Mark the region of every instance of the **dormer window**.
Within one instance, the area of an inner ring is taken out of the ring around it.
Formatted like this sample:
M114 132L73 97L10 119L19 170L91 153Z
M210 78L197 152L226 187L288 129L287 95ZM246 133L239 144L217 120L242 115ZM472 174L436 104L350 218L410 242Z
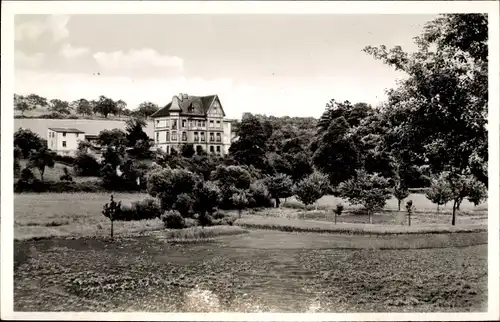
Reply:
M189 107L188 108L188 112L190 113L194 112L194 107L192 103L191 103Z

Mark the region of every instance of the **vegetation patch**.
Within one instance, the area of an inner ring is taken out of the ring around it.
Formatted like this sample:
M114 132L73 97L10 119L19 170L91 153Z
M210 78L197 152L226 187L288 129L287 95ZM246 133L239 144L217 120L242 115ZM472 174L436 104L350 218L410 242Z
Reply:
M482 232L487 232L487 226L475 224L458 226L442 225L401 226L393 226L370 224L352 224L340 223L336 224L329 222L272 218L260 216L249 216L238 220L234 224L247 228L266 229L293 232L306 232L327 233L364 234L378 234L382 235L399 234L428 234Z

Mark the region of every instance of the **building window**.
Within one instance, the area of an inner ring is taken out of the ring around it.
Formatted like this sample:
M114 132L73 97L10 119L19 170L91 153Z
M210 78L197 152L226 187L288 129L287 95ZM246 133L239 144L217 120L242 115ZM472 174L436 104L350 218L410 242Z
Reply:
M221 151L220 146L217 146L216 149L217 153L219 153L219 155Z
M158 144L159 140L159 132L157 132L156 135L156 141Z
M193 120L189 120L189 127L192 128L193 126Z
M200 120L197 121L197 126L200 127L202 127L202 121Z
M171 134L171 140L173 141L177 141L177 132L175 131L174 130Z
M170 147L168 144L166 147L166 153L169 154L170 152Z
M184 118L182 121L182 128L186 128L186 121Z
M209 123L210 128L213 128L214 126L214 121L212 120L210 120L210 125Z
M172 129L177 129L177 120L172 120Z
M187 133L186 132L182 132L182 141L187 141Z
M210 142L214 142L214 133L210 133Z
M210 153L214 153L214 146L210 146Z
M221 133L217 133L217 142L221 142Z
M221 126L221 122L220 121L216 121L217 128L220 128Z
M62 146L64 147L68 146L66 144L66 141L62 141Z
M170 132L167 131L166 134L166 141L170 141Z
M196 152L198 155L202 153L203 151L203 149L201 145L197 145L196 148Z
M201 139L201 141L204 142L205 140L205 133L203 132L200 133Z
M206 127L206 121L202 121L202 127Z
M63 132L63 137L66 137L66 132Z
M194 141L196 142L200 141L199 140L198 132L194 132Z

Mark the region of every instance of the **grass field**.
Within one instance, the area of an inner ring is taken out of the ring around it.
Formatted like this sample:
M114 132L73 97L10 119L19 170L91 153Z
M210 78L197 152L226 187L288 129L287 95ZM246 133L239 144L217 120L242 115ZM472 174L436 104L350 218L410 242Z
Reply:
M85 134L97 135L100 131L117 128L125 131L126 126L124 121L112 120L96 119L94 120L78 119L14 119L14 131L17 131L20 127L29 129L45 139L47 139L47 129L50 127L75 128L85 132ZM153 132L154 130L152 121L149 121L144 129L145 133L150 137L153 138Z
M164 230L160 220L115 223L117 239L113 242L103 237L109 234L109 222L101 213L102 205L110 199L108 193L79 193L45 194L15 194L14 199L15 224L14 261L14 306L16 311L188 311L289 312L413 312L486 311L487 283L487 233L483 231L452 234L356 235L285 232L232 227L200 228L172 232ZM262 215L281 212L300 213L304 210L282 208L244 214L242 221L255 221L272 225L284 222L289 225L332 227L334 223L315 220L298 220ZM145 194L114 193L116 199L126 204L143 199ZM191 237L202 243L178 243L173 241ZM53 237L49 239L28 240L33 237ZM72 239L56 237L80 237ZM441 215L448 220L450 215Z
M73 170L73 167L65 165L61 163L56 162L53 168L45 167L44 180L51 181L60 181L60 177L64 174L64 168L67 168L69 172L72 176L74 181L79 182L94 181L100 178L96 177L82 177L76 176ZM32 170L32 171L36 178L41 179L40 173L37 168ZM29 160L20 160L21 170L27 165L28 161Z
M74 240L50 240L15 242L15 266L14 303L16 311L188 311L289 312L412 312L486 311L487 273L487 245L454 248L412 249L366 249L374 240L364 236L329 236L314 234L299 234L268 231L253 231L249 234L221 237L212 243L189 245L171 245L154 236L119 240L112 244L102 239ZM402 245L405 239L400 236L378 245Z
M21 240L37 237L72 236L80 237L87 236L102 236L108 234L110 222L101 213L103 205L109 201L110 193L67 193L63 194L43 193L39 194L33 193L14 194L14 237ZM320 222L333 222L333 214L329 212L313 211L305 212L301 209L282 208L278 209L269 208L244 214L244 216L254 216L254 215L287 219L305 219L318 221L318 225L325 225ZM118 222L115 226L115 231L118 235L163 228L160 220L149 220L136 222ZM416 213L412 219L413 226L433 224L449 225L451 220L449 213L436 214L430 213ZM375 224L399 225L398 219L406 220L401 213L388 212L374 215L373 219ZM484 209L475 215L459 215L457 221L458 225L486 224L487 213ZM121 200L124 205L144 199L148 194L134 193L113 193L116 200ZM367 216L351 214L346 213L338 217L338 223L367 223ZM50 176L48 171L46 177Z

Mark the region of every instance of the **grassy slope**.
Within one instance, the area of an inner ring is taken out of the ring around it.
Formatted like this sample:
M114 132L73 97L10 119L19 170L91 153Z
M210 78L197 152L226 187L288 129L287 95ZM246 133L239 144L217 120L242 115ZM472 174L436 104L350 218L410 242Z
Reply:
M64 168L68 168L69 172L73 176L73 180L77 182L81 182L90 181L98 179L97 177L78 177L74 175L74 172L72 167L57 162L53 168L45 167L44 180L58 181L60 180L60 176L64 174ZM39 179L41 179L40 173L37 168L32 170L33 174ZM22 169L27 165L28 161L26 160L20 160L21 168Z
M110 221L101 214L103 204L109 201L110 193L71 193L61 194L39 193L14 194L14 211L15 217L14 236L19 239L47 236L86 236L107 235ZM161 228L162 224L159 220L117 223L115 227L117 234L124 234L146 230ZM412 220L414 226L432 223L450 225L450 215L416 214ZM254 214L272 217L298 218L303 218L302 210L282 208L284 209L264 209ZM144 199L147 195L138 193L113 193L116 199L125 204ZM338 217L338 222L355 223L367 223L367 218L363 215L344 215ZM328 225L333 221L330 214L326 214L328 223L324 223L324 213L309 212L306 218L319 220L317 225L323 226ZM374 222L394 225L396 217L393 213L374 215ZM476 217L464 216L458 216L458 225L466 225L485 222L485 216L480 220L474 220Z
M229 311L252 312L266 311L277 312L354 312L417 311L421 312L476 311L486 310L487 284L487 246L477 246L461 248L380 250L364 249L321 249L328 241L322 235L264 232L265 235L243 235L222 237L220 242L202 245L168 245L163 240L149 237L122 240L113 244L102 240L47 240L35 242L15 242L15 276L14 303L16 311L166 311ZM354 236L344 236L332 243L343 243ZM208 302L203 298L197 295L208 295Z

